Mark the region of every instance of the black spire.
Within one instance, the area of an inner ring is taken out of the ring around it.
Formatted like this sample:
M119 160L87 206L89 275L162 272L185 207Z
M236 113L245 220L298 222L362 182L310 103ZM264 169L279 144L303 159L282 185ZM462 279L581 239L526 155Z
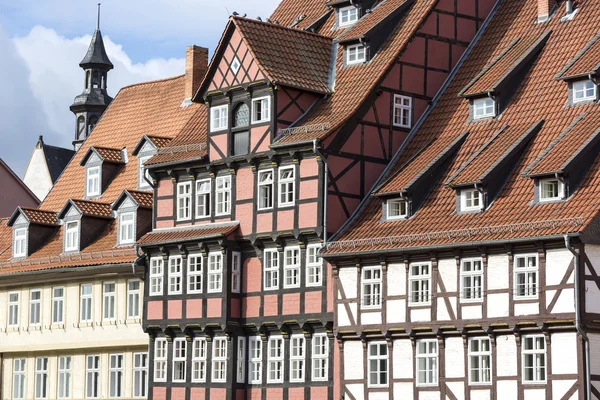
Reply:
M79 63L80 67L84 69L95 68L102 68L108 70L114 69L114 66L108 57L105 49L101 32L99 29L96 29L92 38L90 45L86 54L82 61Z

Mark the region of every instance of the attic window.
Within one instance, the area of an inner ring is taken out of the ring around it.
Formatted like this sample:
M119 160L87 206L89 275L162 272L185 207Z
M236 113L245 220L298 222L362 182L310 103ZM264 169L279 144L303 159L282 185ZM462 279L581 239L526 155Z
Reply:
M22 257L27 257L27 248L26 244L27 236L27 229L25 228L14 229L13 250L13 258Z
M483 203L481 193L476 189L463 189L460 193L460 201L461 211L466 212L477 211L481 211L483 208Z
M564 199L564 184L556 178L552 178L548 179L542 179L539 181L540 195L540 202L545 202L558 201Z
M241 64L238 58L236 57L235 57L231 64L231 68L234 73L237 73L239 70L241 66Z
M581 81L575 82L574 81L572 91L573 89L573 103L588 101L592 101L596 99L596 85L590 80L585 80Z
M100 167L91 167L87 169L86 197L100 196Z
M339 27L344 27L352 25L358 21L358 9L354 6L344 7L339 9L338 13L339 23Z
M392 200L387 200L387 220L395 220L407 218L407 204L406 200L400 199L396 199Z
M65 251L79 251L79 221L69 221L71 222L66 222L65 227L65 234L64 245Z
M366 50L365 46L361 44L351 45L346 48L346 61L348 65L357 64L362 63L366 61Z
M411 97L400 95L394 95L394 116L393 125L397 127L406 128L411 128L412 99Z
M122 213L119 217L119 245L131 244L135 242L135 213L131 212Z
M481 119L490 118L495 116L495 101L491 98L487 97L485 98L481 98L473 100L473 118L476 120Z

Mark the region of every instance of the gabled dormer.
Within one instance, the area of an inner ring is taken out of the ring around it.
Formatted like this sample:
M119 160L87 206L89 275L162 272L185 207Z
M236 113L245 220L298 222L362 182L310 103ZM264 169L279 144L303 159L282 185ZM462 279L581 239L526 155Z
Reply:
M63 253L77 253L83 250L96 241L107 228L113 220L110 204L83 200L73 200L69 199L61 211L59 212L58 217L62 224L63 244Z
M151 186L152 179L149 175L145 167L144 163L159 152L157 150L167 145L172 139L161 137L144 135L133 150L132 156L137 157L138 173L138 177L137 190L152 190L152 184Z
M126 149L120 150L116 149L91 146L79 164L85 168L85 199L95 199L99 198L109 185L127 161Z
M350 27L356 24L362 17L368 13L375 2L375 0L333 0L326 3L329 6L333 8L336 16L334 29L342 29Z
M15 259L27 257L39 250L55 233L59 226L56 212L18 207L8 221L7 226L12 227L12 257Z
M597 55L600 50L600 33L594 36L556 76L555 79L564 81L567 85L568 95L567 105L577 106L576 105L592 103L598 101L598 86L600 70L600 62Z
M153 194L146 192L129 190L124 190L111 207L115 215L118 227L117 242L117 246L128 246L132 245L145 234L152 229L152 216Z

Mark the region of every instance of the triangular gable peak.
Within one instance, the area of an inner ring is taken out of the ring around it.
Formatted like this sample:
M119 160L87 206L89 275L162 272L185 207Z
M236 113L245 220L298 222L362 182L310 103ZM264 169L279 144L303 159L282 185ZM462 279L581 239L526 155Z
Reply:
M161 137L144 135L132 151L132 155L136 156L141 153L153 153L157 152L159 148L166 146L172 139Z
M69 199L58 215L58 219L64 219L67 217L83 216L97 218L108 219L112 219L110 204L104 203L81 200L75 200Z
M112 205L111 209L115 211L122 208L129 208L138 207L151 209L153 204L153 195L147 192L124 190Z
M121 150L109 148L97 147L91 146L85 155L82 159L80 165L85 166L89 162L105 162L115 164L124 164L123 155Z
M21 207L19 205L7 222L7 226L10 226L22 224L33 224L40 225L57 226L58 224L57 216L56 212L33 209Z

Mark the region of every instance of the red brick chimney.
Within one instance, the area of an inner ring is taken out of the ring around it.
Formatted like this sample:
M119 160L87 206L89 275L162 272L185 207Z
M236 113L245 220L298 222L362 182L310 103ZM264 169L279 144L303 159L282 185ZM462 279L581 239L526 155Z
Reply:
M547 21L550 15L555 7L557 3L557 0L536 0L538 5L538 22L543 22Z
M208 50L209 49L193 45L186 48L186 60L185 83L185 99L190 99L194 96L200 85L208 69Z

